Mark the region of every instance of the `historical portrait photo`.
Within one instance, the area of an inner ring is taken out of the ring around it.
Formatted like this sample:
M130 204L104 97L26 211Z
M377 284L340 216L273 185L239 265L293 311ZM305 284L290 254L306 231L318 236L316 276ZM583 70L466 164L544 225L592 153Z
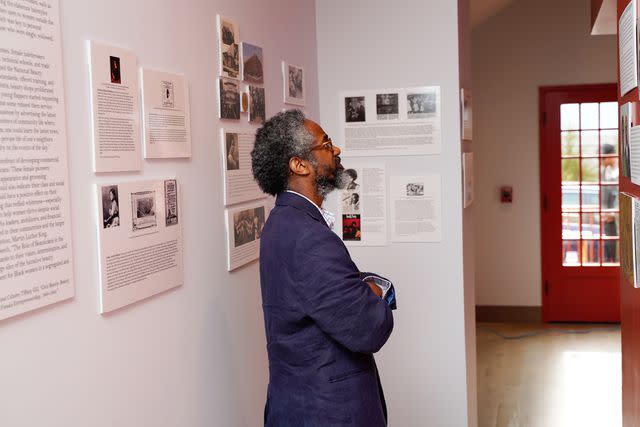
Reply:
M240 99L239 82L233 79L221 78L219 80L220 102L220 117L223 119L231 119L240 120Z
M253 225L254 232L254 236L256 240L260 238L265 222L265 208L266 207L262 206L254 209L254 216L253 220L254 226Z
M101 188L102 200L102 218L103 228L108 228L120 226L118 191L118 186L104 186Z
M342 224L343 240L348 241L361 241L361 220L359 214L343 214L342 217Z
M156 202L155 191L143 191L139 192L131 193L132 209L132 232L157 226L156 215Z
M342 195L342 205L343 213L356 213L360 212L360 194L356 192L345 191Z
M263 65L263 52L262 48L248 43L243 42L242 45L243 71L243 78L245 82L256 84L264 84Z
M406 186L406 195L411 197L420 196L424 196L424 183L408 183Z
M239 49L236 25L231 21L224 18L220 17L220 49L222 69L220 73L224 76L234 78L238 78L240 70Z
M283 65L284 97L284 102L286 103L304 106L305 105L304 90L304 75L303 68L283 62L282 67Z
M436 92L424 92L426 93L410 94L407 95L407 113L409 119L416 119L429 117L436 112Z
M378 120L384 120L397 119L399 116L399 97L397 93L390 94L376 94L376 111Z
M365 96L357 96L355 97L345 97L345 118L346 122L363 122L366 120L365 113Z
M174 83L170 81L161 81L162 102L162 106L166 108L174 108Z
M110 57L110 77L111 83L120 84L121 84L121 78L120 59L119 57L111 56Z
M251 123L262 124L266 121L265 109L265 89L260 87L253 86L249 86L250 107L249 112L249 120Z
M253 241L256 239L256 223L257 221L259 226L259 217L257 220L256 209L245 209L247 210L240 211L233 214L234 247L238 247ZM264 212L263 210L262 224L264 224ZM260 225L260 233L263 231Z
M239 156L238 133L225 133L226 143L226 167L227 171L234 170L238 170L240 166L239 163Z

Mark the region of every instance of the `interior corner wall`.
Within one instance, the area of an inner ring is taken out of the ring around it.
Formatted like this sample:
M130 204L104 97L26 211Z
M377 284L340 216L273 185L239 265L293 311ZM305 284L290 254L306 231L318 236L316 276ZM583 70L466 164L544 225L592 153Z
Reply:
M224 126L255 130L245 119L240 123L218 121L217 91L218 63L217 57L216 14L220 13L238 23L241 40L258 44L264 48L266 112L269 117L284 108L280 61L285 59L306 69L307 113L318 117L317 66L314 0L183 0L113 0L106 2L79 0L60 0L73 236L75 299L0 322L1 364L0 425L16 427L49 426L135 427L218 426L251 427L262 425L268 369L257 262L229 274L226 270L225 232L219 147L219 129ZM94 175L92 161L88 71L85 48L87 38L134 50L140 65L185 74L190 86L192 159L143 161L142 172ZM98 272L94 183L176 176L181 185L185 285L105 316L98 315Z
M349 249L355 262L363 270L373 270L393 280L398 293L398 310L394 312L395 328L389 340L376 357L389 409L390 426L468 426L468 410L462 232L461 160L458 43L458 4L449 0L404 0L400 2L381 0L323 0L316 3L321 124L339 146L339 91L413 87L437 85L442 88L442 154L427 156L390 156L381 160L386 162L388 175L442 175L442 195L443 240L438 243L391 243L384 247L362 247ZM344 157L343 163L348 166L349 159Z
M539 113L538 88L542 86L616 82L617 50L615 36L590 36L590 8L588 0L542 0L538 1L516 0L513 4L475 29L472 34L472 45L475 175L476 180L475 231L476 304L492 306L541 306L541 258L539 160ZM513 204L500 204L499 189L503 185L513 186Z

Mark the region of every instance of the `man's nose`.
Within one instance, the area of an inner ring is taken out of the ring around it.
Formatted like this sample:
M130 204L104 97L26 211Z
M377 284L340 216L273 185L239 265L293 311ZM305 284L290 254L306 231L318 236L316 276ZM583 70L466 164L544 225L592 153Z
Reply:
M340 155L341 151L341 150L338 146L334 145L333 146L333 155L336 156Z

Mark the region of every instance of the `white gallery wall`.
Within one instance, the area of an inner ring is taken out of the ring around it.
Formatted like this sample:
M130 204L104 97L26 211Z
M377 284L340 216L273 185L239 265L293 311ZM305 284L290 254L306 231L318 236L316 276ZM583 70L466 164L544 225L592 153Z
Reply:
M395 328L389 340L377 357L388 406L391 427L476 425L475 407L468 404L469 395L474 399L475 361L467 366L465 358L475 359L475 352L466 345L475 346L475 329L465 327L465 313L473 314L473 300L469 298L465 307L465 275L463 269L463 217L461 183L461 153L458 45L458 3L450 0L408 0L396 3L380 0L323 0L316 3L321 124L338 145L342 144L339 125L339 91L432 86L442 86L442 151L441 155L375 158L386 161L388 175L423 175L436 173L442 175L442 243L392 243L384 247L351 248L351 254L361 270L378 272L394 281L398 294L398 310L394 312ZM349 160L346 156L342 162L348 167ZM470 381L468 391L467 376L468 369Z
M590 2L586 0L542 0L538 1L518 0L472 31L472 47L475 174L476 178L475 239L476 304L496 306L541 306L540 192L539 179L539 116L538 87L543 86L616 82L616 36L590 36ZM502 185L514 186L513 204L500 204L499 189Z
M0 382L0 426L25 426L248 426L261 426L268 371L257 262L230 274L226 272L225 237L218 131L223 125L218 119L216 14L220 13L238 23L241 40L263 46L265 62L266 116L271 116L282 109L281 59L305 67L308 114L318 118L317 62L314 1L310 0L272 0L265 2L246 0L159 0L113 1L60 0L67 124L76 296L72 300L0 322ZM92 159L88 73L85 44L89 38L132 50L138 55L138 65L185 74L190 86L192 145L192 159L143 161L141 172L95 175L92 171ZM174 175L181 184L185 285L105 316L98 315L98 258L94 183L161 178ZM256 129L243 121L239 129Z

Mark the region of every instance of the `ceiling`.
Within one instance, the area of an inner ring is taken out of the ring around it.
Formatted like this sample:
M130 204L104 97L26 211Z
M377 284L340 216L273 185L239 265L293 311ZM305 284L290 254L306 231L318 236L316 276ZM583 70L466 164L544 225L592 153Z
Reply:
M471 27L474 28L498 13L514 1L515 0L470 0L471 18Z

